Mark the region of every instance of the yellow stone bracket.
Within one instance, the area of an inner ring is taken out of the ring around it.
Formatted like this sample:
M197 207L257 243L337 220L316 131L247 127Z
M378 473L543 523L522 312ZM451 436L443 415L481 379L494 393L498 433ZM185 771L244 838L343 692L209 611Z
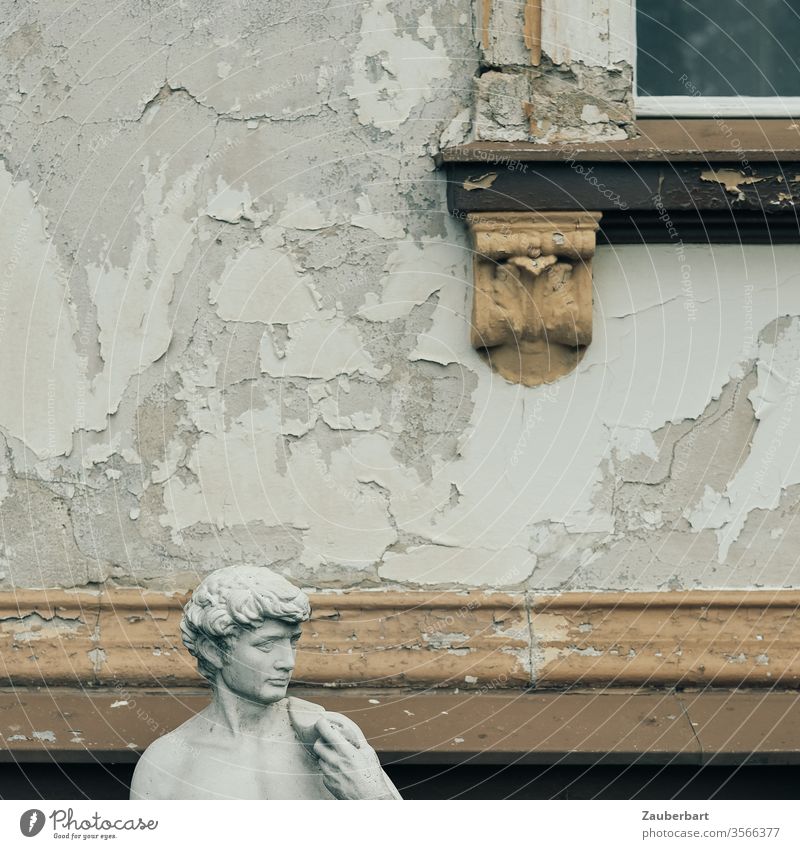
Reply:
M466 216L474 245L474 291L471 333L471 343L486 359L492 368L510 382L531 386L552 382L574 370L592 339L592 264L601 214L596 212L525 212L521 213L482 213Z

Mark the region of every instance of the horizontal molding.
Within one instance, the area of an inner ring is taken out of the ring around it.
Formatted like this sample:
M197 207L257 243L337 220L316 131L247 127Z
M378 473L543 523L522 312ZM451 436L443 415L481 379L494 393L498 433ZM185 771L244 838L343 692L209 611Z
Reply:
M711 118L652 118L636 120L634 137L621 140L580 141L545 144L533 142L471 142L443 149L437 156L437 165L462 162L508 165L531 162L562 161L567 156L590 162L614 161L643 162L693 161L702 162L736 161L741 162L800 162L800 139L792 122L784 119L747 118L722 121Z
M649 594L640 593L568 594L536 599L531 605L536 681L539 686L660 686L684 685L795 687L800 683L800 630L798 613L800 594L796 591L692 591Z
M593 161L581 158L571 159L566 152L561 158L519 165L455 162L447 164L448 210L457 217L488 212L571 211L628 211L630 216L642 211L658 211L656 200L668 211L704 212L709 211L764 211L768 219L783 214L794 216L800 193L800 185L796 180L800 161L755 163L746 167L736 158L712 164L674 160L659 162Z
M734 244L796 244L800 239L800 221L796 216L789 214L774 215L763 210L740 210L730 209L718 211L700 210L670 211L668 217L670 224L666 225L662 213L655 209L630 212L616 210L604 212L598 234L598 244L618 245L623 244L699 244L703 245Z
M512 212L567 212L590 211L603 213L597 243L622 244L662 243L709 244L725 243L750 244L796 243L800 237L797 207L800 202L800 144L790 122L775 120L730 120L722 133L719 122L689 119L685 121L653 119L637 122L637 137L625 140L589 143L551 144L474 142L442 150L438 162L446 174L448 211L460 220L480 218L481 214Z
M439 686L452 683L470 686L524 686L530 683L530 642L524 595L376 592L324 593L312 596L313 618L304 627L294 678L297 683L381 686ZM89 683L94 685L195 686L202 683L193 660L181 643L179 624L186 597L119 588L95 594L42 590L0 594L0 682L19 685Z
M705 609L774 608L796 609L800 604L800 590L712 590L668 591L652 593L636 592L573 592L555 595L537 595L531 602L531 608L538 611L553 609L587 611L595 608L615 610L621 608L641 610Z
M797 687L800 683L800 592L793 590L660 592L656 593L569 593L549 595L473 592L373 592L319 593L312 596L313 613L301 640L295 679L301 685L426 688L451 686L489 691L535 686L543 688L627 686L632 687L691 685L708 686ZM111 587L99 593L35 590L0 593L0 684L18 686L195 687L203 683L180 639L179 623L186 596Z

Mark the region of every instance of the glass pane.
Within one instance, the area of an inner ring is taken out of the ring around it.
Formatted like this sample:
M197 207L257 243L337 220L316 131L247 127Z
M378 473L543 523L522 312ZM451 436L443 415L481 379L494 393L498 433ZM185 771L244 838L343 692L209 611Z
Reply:
M637 92L644 96L800 96L800 0L637 0Z

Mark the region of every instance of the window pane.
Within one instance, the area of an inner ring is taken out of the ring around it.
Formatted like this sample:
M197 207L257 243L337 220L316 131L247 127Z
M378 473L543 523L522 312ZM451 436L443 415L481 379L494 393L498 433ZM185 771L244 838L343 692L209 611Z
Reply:
M800 96L800 0L637 0L637 91L642 96L690 95L705 96Z

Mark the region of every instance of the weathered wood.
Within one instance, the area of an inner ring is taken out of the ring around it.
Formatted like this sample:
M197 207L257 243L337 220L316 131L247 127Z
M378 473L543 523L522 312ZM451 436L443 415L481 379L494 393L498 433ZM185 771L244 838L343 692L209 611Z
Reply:
M561 161L573 155L583 161L638 162L657 161L734 162L740 165L758 162L800 162L800 120L774 119L720 119L643 119L636 122L638 136L627 140L568 144L537 144L526 142L475 142L444 149L438 156L439 164L462 162L487 163L501 159L508 161L535 162Z
M361 727L384 763L455 764L553 764L677 764L800 763L800 694L774 691L709 691L680 693L626 690L547 692L481 690L414 691L353 689L337 691L293 688L293 693L351 717ZM178 726L209 703L209 691L188 688L141 691L118 689L37 688L0 690L0 762L132 762L154 740Z
M767 214L789 213L794 216L800 200L800 163L761 163L744 173L735 161L713 165L690 162L653 163L649 162L593 162L577 160L573 163L562 161L529 163L524 170L503 165L454 163L448 166L448 207L457 216L484 212L562 211L654 211L659 203L668 210L693 211L763 210ZM477 189L473 187L475 181L488 174L494 175L490 186Z

